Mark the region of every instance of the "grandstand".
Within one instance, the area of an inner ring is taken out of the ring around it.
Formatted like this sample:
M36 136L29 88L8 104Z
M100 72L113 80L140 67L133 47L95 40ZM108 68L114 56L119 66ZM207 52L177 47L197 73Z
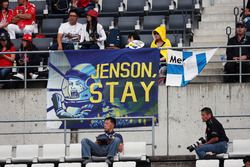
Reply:
M138 117L138 119L151 121L151 125L146 127L124 128L116 129L124 138L124 152L117 155L112 166L118 167L240 167L244 165L242 160L246 155L250 155L250 117L249 113L250 87L249 83L242 83L241 79L236 83L223 83L224 68L228 38L234 36L236 21L240 19L239 13L234 13L236 9L240 10L246 2L239 0L100 0L94 9L99 11L98 22L102 24L107 35L111 27L119 28L121 41L120 48L126 48L128 34L134 31L138 32L147 49L153 40L152 30L161 25L165 25L167 30L167 37L171 42L174 50L199 50L218 48L211 61L199 75L186 87L169 87L159 84L158 91L158 118L159 124L154 125L155 117ZM1 110L0 125L0 167L82 167L81 146L80 141L84 138L94 139L103 130L93 129L66 129L67 119L62 119L63 125L62 129L47 129L48 125L58 125L59 120L46 120L46 106L48 101L46 88L48 79L46 70L45 74L41 72L42 77L38 79L30 79L18 80L11 78L0 83L0 88L4 85L0 92L0 106ZM199 110L205 106L209 106L213 109L215 117L222 123L230 140L227 153L218 155L212 159L199 160L194 152L190 153L186 148L204 134L205 126L201 121ZM33 42L46 57L43 64L36 68L42 67L47 70L47 59L50 53L57 53L49 49L56 40L59 25L67 21L68 14L43 13L47 2L43 0L29 0L37 6L36 14L37 32L33 34ZM89 163L85 167L109 167L105 162L105 157L93 157L93 163ZM11 39L17 51L21 44L23 34L17 34L17 39ZM16 0L10 0L10 8L14 9L17 4ZM86 23L86 19L83 14L79 19L80 24ZM92 121L87 119L81 118L74 121ZM230 29L232 33L228 34L226 29ZM125 121L133 118L123 117ZM35 38L38 34L41 38Z

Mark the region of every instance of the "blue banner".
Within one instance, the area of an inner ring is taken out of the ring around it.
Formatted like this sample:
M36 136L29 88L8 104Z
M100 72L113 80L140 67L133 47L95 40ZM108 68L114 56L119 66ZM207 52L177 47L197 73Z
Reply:
M47 119L58 119L58 122L48 122L47 126L51 128L63 128L64 124L60 119L65 118L96 118L112 116L113 117L119 117L154 116L156 124L158 121L158 85L159 53L159 49L139 49L135 50L129 49L123 49L119 50L95 50L52 52L50 55L49 69L50 68L47 90ZM67 121L66 126L69 129L96 128L103 128L103 120L90 120L88 121ZM151 119L117 119L117 128L126 127L148 126L152 124Z

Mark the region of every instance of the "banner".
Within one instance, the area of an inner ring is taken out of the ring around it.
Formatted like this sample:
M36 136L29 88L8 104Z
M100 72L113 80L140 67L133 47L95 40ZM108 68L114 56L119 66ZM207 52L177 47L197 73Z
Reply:
M212 50L198 52L186 51L181 52L181 51L168 50L168 63L167 68L166 85L169 86L185 86L200 73L201 73L204 68L209 61L218 49L210 49Z
M159 54L159 49L122 49L120 50L97 50L75 51L53 52L50 55L49 70L49 79L47 89L47 119L76 118L96 118L112 116L115 117L154 116L157 123L158 117L158 84ZM67 121L66 126L69 129L94 128L103 128L103 120L90 120L88 121ZM151 126L151 119L122 119L117 121L117 127L126 127ZM55 122L48 122L47 125L50 128L64 128L63 121Z

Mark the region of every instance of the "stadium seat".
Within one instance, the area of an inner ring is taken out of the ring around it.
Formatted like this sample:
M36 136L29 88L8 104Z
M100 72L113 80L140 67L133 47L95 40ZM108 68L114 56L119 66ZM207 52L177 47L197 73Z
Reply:
M163 12L163 13L169 10L169 6L171 2L171 0L153 0L152 3L152 11L155 12Z
M6 164L5 167L27 167L27 164Z
M21 43L21 39L11 39L11 41L13 44L16 50L19 50Z
M113 163L113 167L136 167L136 162L134 161L129 161L127 162L115 162Z
M225 160L224 163L224 167L241 167L245 164L243 164L243 160L241 159L234 160L230 159L231 160Z
M42 22L42 33L46 35L50 35L48 36L52 35L53 36L57 34L58 30L59 26L60 28L61 23L63 23L63 19L61 18L57 18L55 19L43 19Z
M12 158L12 162L37 162L38 155L38 151L39 147L38 145L17 145L16 148L16 157L14 158Z
M51 42L53 42L53 38L35 38L33 39L33 43L38 49L39 50L48 50L48 49L50 46Z
M100 17L99 16L98 21L103 27L105 31L108 31L109 30L109 26L110 26L112 21L114 21L114 18L112 17Z
M108 167L108 164L104 162L100 162L96 163L87 163L85 167Z
M194 9L195 0L178 0L178 2L177 9L184 10L190 10Z
M124 12L128 14L131 13L136 14L140 14L144 13L144 9L145 3L147 1L143 0L127 0L127 11Z
M118 27L120 30L121 31L131 31L135 29L135 26L137 22L138 19L139 21L139 17L135 16L129 16L125 17L119 17L118 20Z
M124 48L127 44L128 39L128 35L121 35L121 39L120 37L121 43L121 48Z
M154 30L154 29L162 24L163 19L165 19L165 16L159 15L157 16L144 16L143 29L144 30L150 30L150 31Z
M120 155L120 160L146 160L146 142L125 142L124 145L124 153Z
M142 34L144 35L140 35L141 41L143 41L145 45L144 46L145 48L149 48L151 44L151 43L153 40L153 38L151 34Z
M43 16L43 10L45 9L46 1L43 1L39 0L38 1L34 1L30 2L33 3L36 7L36 16Z
M65 144L44 144L43 147L43 156L38 158L39 162L47 162L56 161L56 162L60 161L64 161L65 155Z
M170 15L169 18L169 29L172 30L184 30L186 25L186 20L184 15L172 14L174 15Z
M70 144L69 149L69 155L65 157L66 161L78 161L82 159L81 156L81 144Z
M81 163L61 163L57 166L60 167L81 167Z
M32 164L31 167L52 167L56 166L52 163L44 163L40 164Z
M12 146L10 145L0 145L0 163L3 163L10 162L10 160L12 156Z
M87 22L86 18L78 18L78 23L82 24L86 24ZM99 18L98 17L98 19L99 19Z
M229 157L232 158L243 157L247 155L250 155L250 139L243 139L241 140L233 140L233 152L231 152L229 153Z
M115 14L118 13L118 9L122 0L102 0L102 8L101 13Z
M219 160L197 160L196 163L196 167L219 167Z
M177 46L180 41L180 38L182 38L182 34L167 34L167 37L170 41L172 46L175 47Z

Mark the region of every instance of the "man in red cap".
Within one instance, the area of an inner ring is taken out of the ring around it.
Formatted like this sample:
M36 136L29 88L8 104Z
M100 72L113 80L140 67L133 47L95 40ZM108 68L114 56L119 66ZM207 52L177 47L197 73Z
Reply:
M95 8L95 4L99 2L99 0L72 0L72 6L77 9L78 12L82 14L84 14L90 10L90 9L94 9Z
M18 5L14 10L13 15L12 22L13 23L8 25L8 30L11 39L15 39L16 37L16 33L32 34L34 31L35 27L36 9L35 5L31 3L28 2L28 0L18 0Z
M82 48L83 49L104 49L104 42L106 39L107 38L104 30L102 25L97 21L98 14L99 13L92 9L87 12L87 23L83 25L83 33L82 37L84 42Z

